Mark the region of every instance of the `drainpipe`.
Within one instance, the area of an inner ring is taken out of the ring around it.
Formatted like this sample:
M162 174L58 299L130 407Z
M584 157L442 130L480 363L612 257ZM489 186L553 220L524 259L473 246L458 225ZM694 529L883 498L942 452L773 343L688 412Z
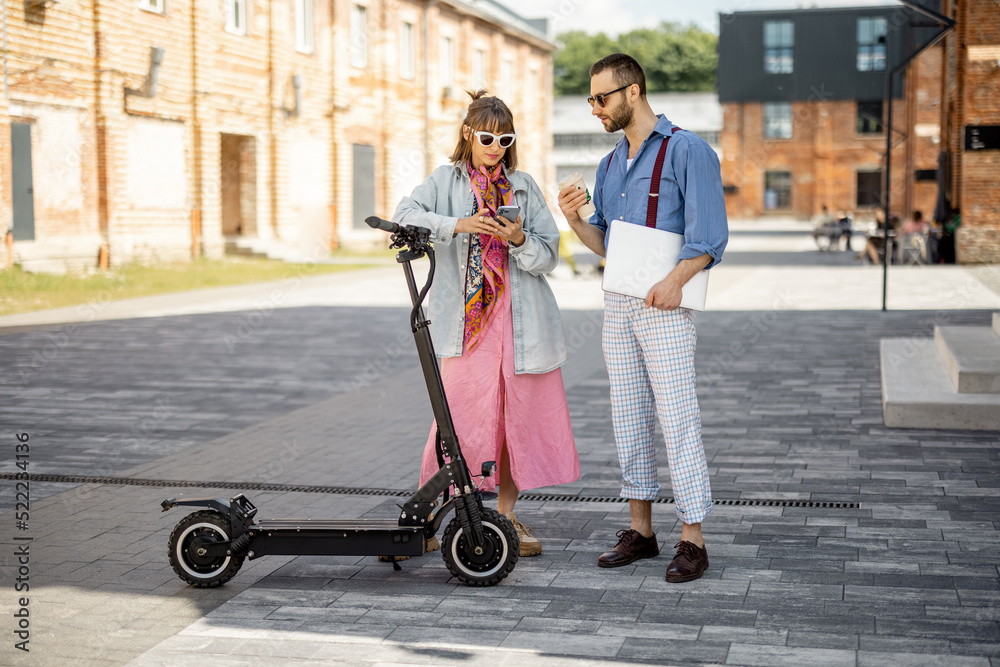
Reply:
M434 169L431 145L430 110L430 103L429 62L430 58L429 37L429 10L437 5L439 0L428 0L423 10L422 23L422 49L424 56L423 60L424 136L425 175L431 173Z
M340 59L336 57L336 47L331 49L330 72L330 115L331 119L330 130L331 134L330 139L331 152L330 159L331 170L330 175L330 194L329 215L331 239L330 244L330 251L338 249L339 245L338 215L337 204L338 191L339 119L339 114L337 88L337 66ZM330 5L331 44L335 44L338 12L337 8L338 2L334 0Z
M292 83L294 95L294 109L291 115L297 118L300 114L302 102L302 93L303 79L301 74L294 74L292 77Z
M2 0L2 46L3 94L9 105L7 58L7 7L6 0ZM13 267L13 249L12 245L13 241L12 237L13 221L13 207L12 214L5 237L8 253L8 268Z
M164 58L165 50L161 47L153 47L150 50L150 63L148 69L146 78L141 89L137 89L125 88L125 95L133 95L137 97L152 98L156 96L156 92L158 80L158 72Z
M191 258L195 259L201 256L202 235L203 177L203 165L201 128L199 115L198 70L198 18L197 11L198 3L192 3L191 14L191 42L192 46L191 61L191 109L193 168L192 187L193 201L190 224L191 230Z
M3 81L4 95L9 101L8 82L7 55L7 5L6 0L2 0L2 41L3 59L2 63L3 67Z
M271 230L275 241L279 240L278 226L277 197L277 187L278 179L276 174L277 162L277 152L275 130L275 110L274 97L275 87L274 64L274 42L273 3L268 1L268 30L267 53L268 88L267 106L268 120L269 150L269 179L270 216Z

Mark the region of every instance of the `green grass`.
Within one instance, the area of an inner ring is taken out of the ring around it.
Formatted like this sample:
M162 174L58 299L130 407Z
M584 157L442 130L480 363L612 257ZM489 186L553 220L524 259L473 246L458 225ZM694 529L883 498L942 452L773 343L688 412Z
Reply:
M25 273L19 267L0 271L0 315L6 315L92 303L215 287L247 284L361 269L381 264L390 254L380 252L369 255L351 255L363 263L365 257L372 257L372 263L330 264L289 264L277 261L260 259L228 258L220 260L202 259L190 262L152 265L132 264L102 273L87 275L56 275Z

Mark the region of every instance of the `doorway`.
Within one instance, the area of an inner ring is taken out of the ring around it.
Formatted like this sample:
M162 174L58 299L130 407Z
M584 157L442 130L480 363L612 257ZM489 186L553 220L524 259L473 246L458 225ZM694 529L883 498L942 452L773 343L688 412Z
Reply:
M12 160L13 216L12 232L14 241L28 241L35 240L32 162L31 139L31 125L23 123L11 123Z
M221 218L223 235L227 237L257 237L256 202L256 137L231 134L221 134L221 170L220 174L221 198Z
M369 229L364 219L375 214L376 206L375 175L375 146L359 144L353 144L353 229Z

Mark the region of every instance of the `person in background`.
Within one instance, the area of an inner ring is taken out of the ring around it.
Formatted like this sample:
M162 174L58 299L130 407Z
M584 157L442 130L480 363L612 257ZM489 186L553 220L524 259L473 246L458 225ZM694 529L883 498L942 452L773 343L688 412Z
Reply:
M939 243L939 254L943 263L954 264L956 260L955 238L957 230L961 226L960 208L953 209L951 217L945 221L941 239Z
M853 234L852 221L850 214L847 210L841 210L839 219L837 221L840 233L840 237L845 240L845 251L852 251L851 240Z
M876 233L868 236L864 249L855 256L855 260L861 260L865 259L869 260L871 264L881 264L884 256L884 245L885 241L884 236L885 225L882 214L880 212L876 217ZM893 243L893 234L898 225L899 220L897 216L890 216L890 243Z
M908 219L903 225L901 231L901 235L904 237L909 234L918 234L925 235L929 232L929 227L923 219L922 211L916 210L913 214L912 218Z

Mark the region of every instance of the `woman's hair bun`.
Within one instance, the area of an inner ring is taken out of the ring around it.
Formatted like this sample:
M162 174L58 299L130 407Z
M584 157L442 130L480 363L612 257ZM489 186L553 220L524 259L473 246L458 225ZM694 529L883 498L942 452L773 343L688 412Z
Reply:
M485 89L479 89L475 91L467 90L466 92L470 97L473 102L481 98L488 96L488 91Z

